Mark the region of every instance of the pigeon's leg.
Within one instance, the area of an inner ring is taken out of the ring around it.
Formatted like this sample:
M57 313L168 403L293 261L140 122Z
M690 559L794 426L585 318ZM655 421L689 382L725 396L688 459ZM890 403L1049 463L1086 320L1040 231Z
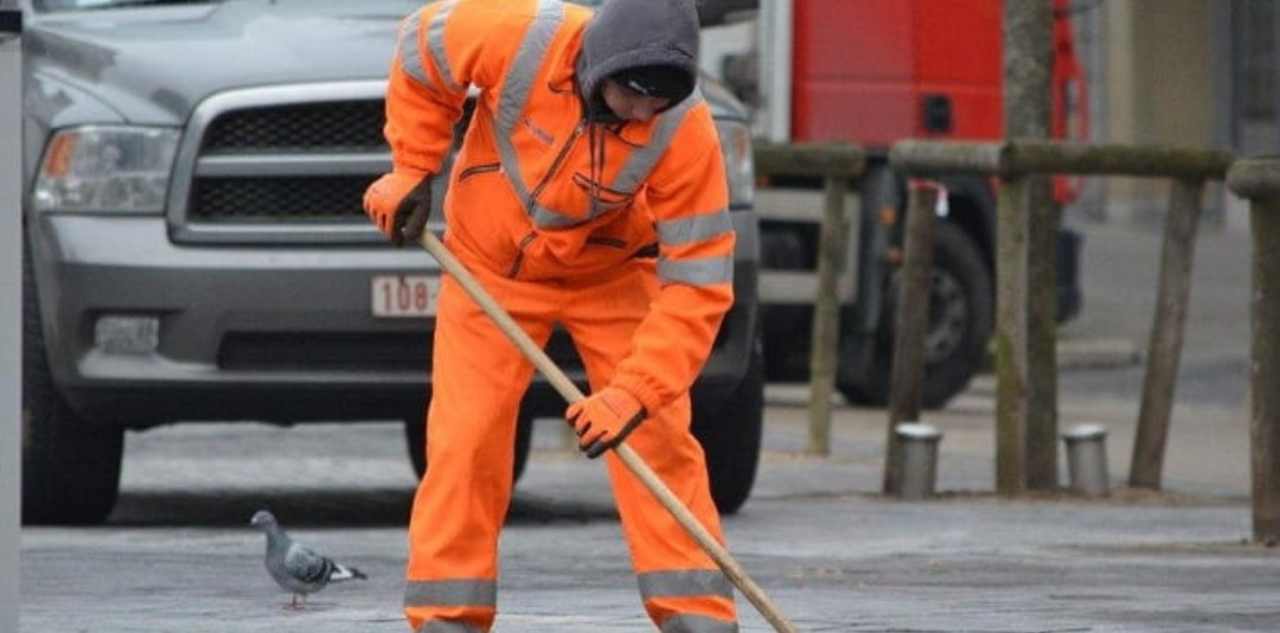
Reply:
M294 593L291 596L291 602L288 608L297 610L299 607L298 598L298 594Z

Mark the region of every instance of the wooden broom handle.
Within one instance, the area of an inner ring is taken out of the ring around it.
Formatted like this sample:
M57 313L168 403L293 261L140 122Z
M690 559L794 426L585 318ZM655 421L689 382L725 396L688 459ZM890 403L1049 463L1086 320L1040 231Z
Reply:
M624 464L649 490L711 558L715 561L725 575L747 598L778 633L796 633L795 629L758 585L748 576L741 566L682 503L634 450L623 442L613 449ZM585 398L583 393L490 295L464 266L430 230L425 230L419 242L463 288L501 330L549 381L568 403L574 403Z

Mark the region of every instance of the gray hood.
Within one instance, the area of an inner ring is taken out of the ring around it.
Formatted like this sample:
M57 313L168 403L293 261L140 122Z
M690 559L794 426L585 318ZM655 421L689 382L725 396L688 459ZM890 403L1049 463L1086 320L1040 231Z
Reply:
M420 4L411 0L275 0L238 0L205 4L131 7L38 15L24 36L24 62L37 81L58 80L51 93L73 88L95 96L127 122L163 125L182 124L201 100L219 92L246 87L356 80L384 80L393 58L398 21Z
M581 94L589 100L595 96L605 78L620 70L641 66L668 65L680 68L689 73L691 86L696 82L699 41L699 23L693 0L607 0L586 27L581 55L576 67Z

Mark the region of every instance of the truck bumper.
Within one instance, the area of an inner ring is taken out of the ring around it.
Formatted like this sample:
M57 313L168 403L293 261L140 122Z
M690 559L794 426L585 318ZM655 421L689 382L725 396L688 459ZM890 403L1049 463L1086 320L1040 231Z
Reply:
M378 318L371 313L371 277L383 274L439 275L439 268L429 255L413 248L398 250L384 247L194 246L172 244L164 218L48 214L39 218L31 244L52 375L72 407L87 417L137 428L180 420L252 420L278 422L402 418L420 414L430 389L431 318ZM739 294L698 386L709 394L736 386L745 367L756 324L755 287L757 251L754 213L734 213L739 235L735 288ZM143 319L158 323L153 349L120 351L104 344L99 331L104 319Z

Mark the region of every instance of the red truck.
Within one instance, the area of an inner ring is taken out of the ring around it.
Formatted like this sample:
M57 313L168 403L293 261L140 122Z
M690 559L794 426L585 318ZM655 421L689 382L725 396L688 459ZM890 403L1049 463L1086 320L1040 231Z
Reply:
M754 47L745 57L726 59L726 79L750 102L757 104L757 132L773 141L849 141L862 145L870 153L869 171L859 186L860 213L854 213L839 290L843 305L838 388L856 403L881 404L887 400L895 289L905 207L904 178L889 168L886 152L895 141L906 138L995 139L1003 135L1002 80L1002 0L781 0L758 7ZM949 198L937 230L923 397L925 406L937 407L962 390L983 363L993 322L993 259L995 228L995 182L982 177L943 178ZM767 375L772 380L803 380L807 377L817 237L817 204L795 205L796 189L817 188L817 181L777 178L758 194L764 272L761 281ZM1077 136L1084 133L1082 73L1074 55L1067 0L1055 0L1055 10L1052 134ZM1059 320L1072 319L1082 302L1077 273L1081 237L1065 229L1057 236ZM1066 181L1055 183L1059 202L1070 201L1072 190Z

